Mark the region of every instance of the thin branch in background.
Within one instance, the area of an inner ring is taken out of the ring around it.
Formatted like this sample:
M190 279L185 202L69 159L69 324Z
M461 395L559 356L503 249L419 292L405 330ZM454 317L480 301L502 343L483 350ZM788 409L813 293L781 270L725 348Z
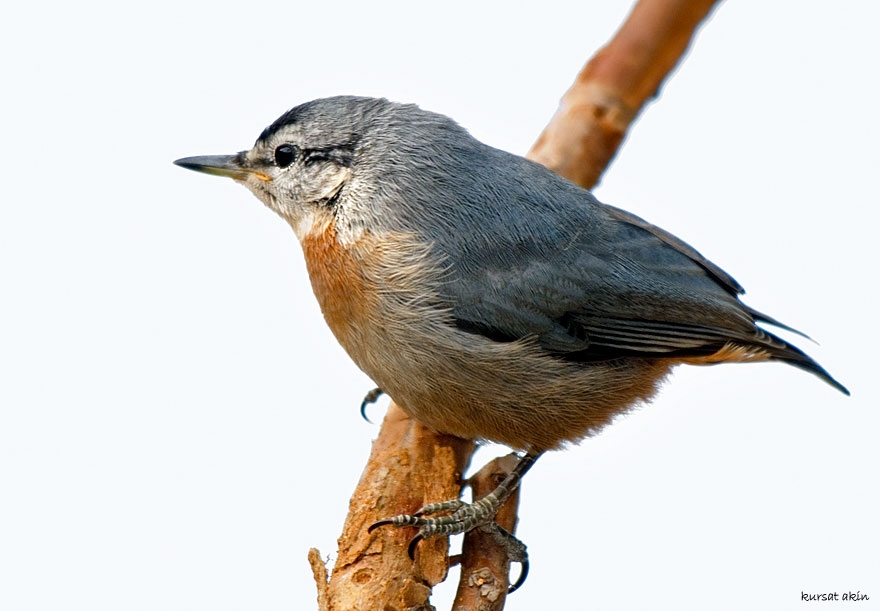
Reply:
M466 534L463 544L461 558L461 575L452 611L467 611L473 609L484 611L498 611L503 609L509 586L510 562L505 551L490 533L478 528ZM468 483L476 500L492 492L516 464L517 455L511 454L491 461L471 478ZM515 531L519 494L518 488L505 503L496 515L496 523L511 534Z
M596 53L578 75L573 85L562 98L558 111L535 143L527 156L585 188L593 188L615 155L628 129L645 104L657 94L663 82L684 55L699 25L708 15L718 0L642 0L635 5L627 19L610 42Z

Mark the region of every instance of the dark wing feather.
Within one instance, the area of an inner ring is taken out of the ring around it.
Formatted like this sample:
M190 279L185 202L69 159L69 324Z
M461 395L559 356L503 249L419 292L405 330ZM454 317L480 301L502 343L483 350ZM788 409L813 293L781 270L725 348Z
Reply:
M479 224L472 224L469 231L458 230L443 240L445 260L455 262L446 291L459 327L497 339L515 339L534 335L547 350L559 355L578 353L577 359L590 358L596 349L604 359L615 350L660 355L691 350L704 353L708 346L720 346L730 339L745 339L757 333L752 314L735 297L742 289L731 277L679 239L633 215L597 202L589 193L522 159L519 174L508 179L519 181L520 195L513 203L494 196L472 204L479 209ZM467 192L487 192L485 186L473 186Z
M623 356L660 357L691 357L712 355L729 344L763 350L766 354L810 371L844 391L820 366L798 349L756 326L756 320L785 327L741 303L737 296L744 291L733 278L683 241L631 214L599 203L592 195L531 162L520 160L515 176L510 174L510 165L498 164L493 180L515 180L522 191L514 202L492 197L470 203L481 210L471 229L444 240L444 260L453 262L449 284L444 287L458 328L504 342L532 336L553 356L578 361L615 358ZM473 185L471 193L487 192L486 185Z
M750 313L734 297L735 282L718 282L730 276L711 273L704 259L695 260L647 230L609 215L602 219L604 208L594 202L589 231L557 233L565 248L546 243L508 250L506 270L483 267L482 273L460 278L453 313L459 326L498 339L515 339L534 335L549 352L579 360L641 354L647 356L702 355L719 349L730 340L750 341L761 338Z

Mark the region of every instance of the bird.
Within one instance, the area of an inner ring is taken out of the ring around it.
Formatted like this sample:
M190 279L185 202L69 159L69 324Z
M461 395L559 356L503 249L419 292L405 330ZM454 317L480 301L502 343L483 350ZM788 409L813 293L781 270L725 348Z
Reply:
M557 450L597 434L618 415L652 399L674 366L779 361L811 373L848 396L849 391L806 353L763 327L792 328L742 303L742 285L684 241L629 212L601 203L589 192L536 163L480 142L450 117L377 97L338 96L309 101L285 112L262 132L251 149L232 155L186 157L174 162L184 168L234 179L290 224L301 244L312 287L328 326L356 365L414 419L439 432L469 439L501 443L520 453L516 467L489 496L467 504L456 499L424 507L413 515L395 516L373 525L419 526L417 538L459 533L488 523L534 462L546 451Z

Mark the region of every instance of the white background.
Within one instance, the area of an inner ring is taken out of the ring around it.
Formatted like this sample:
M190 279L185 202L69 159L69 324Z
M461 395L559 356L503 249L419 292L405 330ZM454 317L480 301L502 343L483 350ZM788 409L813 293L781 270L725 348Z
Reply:
M284 223L233 182L187 172L170 164L177 157L248 149L261 130L287 108L315 97L345 93L384 96L451 115L484 141L513 152L527 151L586 59L610 37L630 9L629 2L433 5L300 2L158 2L130 6L116 3L18 3L4 9L0 38L2 68L0 250L0 610L315 609L315 590L305 556L312 545L330 556L376 429L359 418L358 403L372 383L354 367L326 329L310 291L296 238ZM811 334L821 345L798 341L854 392L850 399L797 369L774 364L679 369L657 400L577 448L543 458L526 480L519 533L531 549L532 575L507 609L880 609L878 466L877 319L878 10L872 3L739 0L721 5L657 100L646 109L597 191L600 199L635 212L684 238L747 286L747 303ZM801 592L867 592L870 602L801 603ZM434 603L448 609L451 587L438 588Z

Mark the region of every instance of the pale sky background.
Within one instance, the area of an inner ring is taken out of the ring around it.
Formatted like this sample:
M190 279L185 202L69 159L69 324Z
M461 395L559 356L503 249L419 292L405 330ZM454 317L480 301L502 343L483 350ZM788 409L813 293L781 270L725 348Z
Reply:
M485 142L519 154L527 151L586 59L612 35L631 7L627 1L435 4L160 2L129 4L89 2L17 3L5 8L1 25L3 178L0 223L0 610L307 610L317 606L306 554L312 545L332 557L350 496L378 430L358 416L359 399L373 384L354 367L326 328L309 287L298 243L285 224L233 181L196 175L171 165L177 157L248 149L262 129L289 107L317 97L346 93L387 97L451 115ZM544 457L525 480L519 533L531 552L531 576L506 609L860 609L880 609L880 497L878 493L877 292L878 9L875 3L738 0L720 6L657 101L647 108L596 192L601 200L631 210L688 241L746 285L747 303L809 333L820 345L797 341L853 391L849 399L802 371L775 364L678 369L658 399L577 448ZM868 593L868 603L803 603L800 591ZM448 608L452 585L437 588L437 608Z

